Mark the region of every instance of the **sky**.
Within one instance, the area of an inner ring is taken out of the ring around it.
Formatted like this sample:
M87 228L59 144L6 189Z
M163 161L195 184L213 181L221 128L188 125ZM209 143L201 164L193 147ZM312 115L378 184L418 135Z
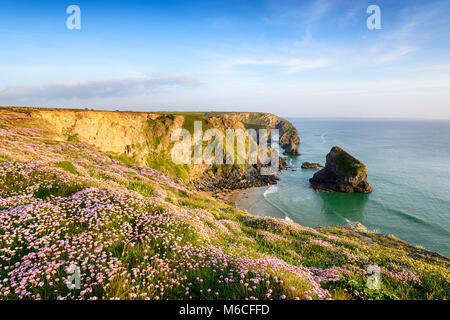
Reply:
M251 111L270 112L285 117L337 117L450 119L450 1L418 0L312 0L308 1L278 0L252 1L241 0L213 1L99 1L91 0L47 1L1 0L0 5L0 105L81 108L146 111ZM67 29L66 22L70 15L65 12L69 5L78 5L81 12L81 29ZM381 29L369 30L365 21L372 15L366 11L369 5L377 5L380 9Z

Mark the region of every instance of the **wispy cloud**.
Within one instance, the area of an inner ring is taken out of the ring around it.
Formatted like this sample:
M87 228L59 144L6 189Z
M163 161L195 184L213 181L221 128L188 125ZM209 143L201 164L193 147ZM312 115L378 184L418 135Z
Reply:
M303 28L303 33L302 40L298 42L304 44L311 42L313 36L312 32L314 23L318 22L322 18L336 5L336 2L325 0L316 0L301 3L288 1L279 1L277 0L272 2L269 6L274 15L270 17L264 17L263 20L266 24L273 25L283 25L281 24L294 25Z
M174 86L195 86L200 84L197 79L191 77L175 76L162 73L158 73L149 78L129 78L109 80L104 80L90 81L75 83L56 83L36 86L28 85L12 85L0 90L0 100L5 101L12 99L31 99L42 100L65 99L79 99L102 98L119 97L133 95L143 95L150 94L163 87Z
M409 69L412 71L450 71L450 64L434 64L436 65L431 65Z
M417 50L416 48L408 46L401 46L389 52L381 54L376 60L376 61L381 63L390 62L397 60L406 55Z
M424 2L423 6L417 7L407 7L402 11L400 20L402 24L398 28L385 33L382 38L392 40L399 41L417 38L418 35L424 33L425 30L429 30L429 24L434 22L442 18L442 12L445 11L441 2L437 2L428 3Z
M252 66L265 66L281 68L282 71L286 73L294 73L309 69L321 68L329 65L329 61L322 59L315 59L311 60L294 58L280 59L281 58L273 59L263 59L243 58L233 60L228 64L231 66Z

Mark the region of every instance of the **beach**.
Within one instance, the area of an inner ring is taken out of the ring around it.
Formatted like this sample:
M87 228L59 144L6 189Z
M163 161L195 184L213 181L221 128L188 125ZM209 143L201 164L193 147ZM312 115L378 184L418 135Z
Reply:
M269 216L277 218L281 218L285 219L286 215L278 208L270 202L266 200L265 196L267 196L269 190L273 190L277 187L274 185L269 187L270 186L257 187L241 190L234 194L234 204L237 209L242 210L246 210L250 213L257 216Z

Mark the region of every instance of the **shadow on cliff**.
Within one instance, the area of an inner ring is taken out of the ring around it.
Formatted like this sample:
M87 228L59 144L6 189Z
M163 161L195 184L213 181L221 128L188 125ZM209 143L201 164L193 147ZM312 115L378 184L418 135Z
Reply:
M353 193L339 193L317 192L318 197L322 200L323 205L322 210L324 214L332 216L341 220L343 220L338 223L346 223L346 220L355 221L360 221L364 214L364 209L369 196L371 196L367 194Z

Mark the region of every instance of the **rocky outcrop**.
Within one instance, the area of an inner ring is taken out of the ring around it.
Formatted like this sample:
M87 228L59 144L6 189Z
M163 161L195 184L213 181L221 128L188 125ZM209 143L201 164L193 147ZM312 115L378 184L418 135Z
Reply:
M288 121L277 116L269 113L245 112L228 112L224 113L216 112L209 112L205 114L209 117L218 117L227 120L231 119L242 122L246 128L260 129L264 128L269 129L278 129L280 138L280 147L284 149L283 155L292 155L299 156L298 146L301 141L297 130L293 124Z
M372 190L367 179L367 170L365 165L360 161L339 147L333 147L330 152L326 157L326 164L323 169L315 173L313 177L309 180L313 188L318 191L341 192L351 193L355 192L360 193L370 193Z
M362 224L360 222L354 221L356 222L351 222L342 226L344 228L348 230L354 231L357 232L366 232L368 231L366 227Z
M297 131L295 127L290 123L283 121L276 126L280 131L280 145L284 150L283 155L290 155L299 156L300 154L298 150L298 146L300 143L300 139Z
M278 179L275 175L261 175L259 166L249 166L244 169L235 165L229 166L218 166L214 165L211 169L206 172L200 177L193 181L193 185L197 190L206 191L223 191L227 192L233 190L276 184Z
M304 162L303 162L301 166L301 168L306 169L310 169L323 168L324 166L318 163Z
M214 165L201 176L193 181L193 185L197 190L215 192L219 191L228 192L232 190L244 189L254 187L266 186L276 184L279 179L275 174L267 175L262 175L261 172L262 165L260 163L255 165L242 167L235 165L228 166L222 165ZM280 157L279 160L279 170L287 170L289 167L286 162L286 158Z

